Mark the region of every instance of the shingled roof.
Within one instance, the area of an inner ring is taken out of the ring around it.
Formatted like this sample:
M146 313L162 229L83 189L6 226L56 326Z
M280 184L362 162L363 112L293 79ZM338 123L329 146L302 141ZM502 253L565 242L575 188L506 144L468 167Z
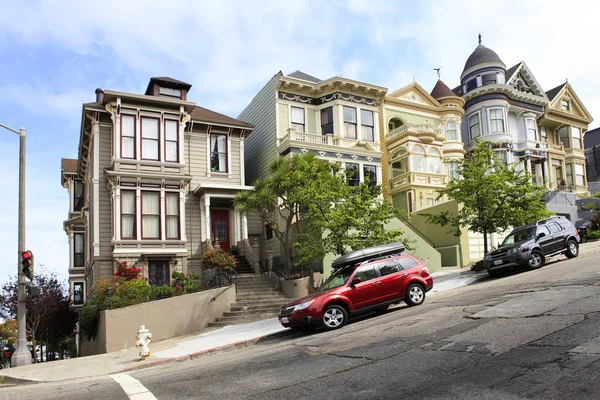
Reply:
M321 79L312 76L298 70L286 75L289 77L291 77L315 83L321 82Z
M431 93L430 93L433 98L437 100L438 99L444 97L456 97L457 95L440 79L438 79L438 80Z
M63 172L72 173L77 173L78 161L79 160L73 159L62 158L61 161L61 169Z
M546 95L551 102L557 94L562 90L567 83L566 82L546 92Z
M209 123L213 123L244 128L254 129L253 125L242 121L207 109L199 106L195 106L192 110L190 114L193 120L196 121Z
M492 50L480 44L477 47L469 57L466 62L463 70L463 74L471 68L481 64L494 63L500 64L503 68L505 65L497 54Z

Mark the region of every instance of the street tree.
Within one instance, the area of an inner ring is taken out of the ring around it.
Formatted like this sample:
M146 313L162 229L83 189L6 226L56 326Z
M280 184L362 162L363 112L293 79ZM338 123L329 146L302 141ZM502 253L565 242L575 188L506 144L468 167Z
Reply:
M510 226L519 226L547 217L551 213L546 209L542 199L544 189L533 183L531 174L524 169L519 170L515 169L515 165L506 165L495 156L491 143L483 141L478 143L475 149L459 162L458 171L460 178L451 180L446 188L438 191L438 198L445 196L458 202L460 207L457 214L453 214L447 211L437 214L421 213L431 222L444 226L452 226L455 235L460 235L462 228L466 227L471 230L483 234L484 242L484 254L488 253L488 234L502 232Z
M5 323L0 323L0 342L7 342L12 344L16 343L17 339L17 321L13 319L8 319L3 322Z
M370 187L368 183L363 183L357 186L349 186L349 175L340 169L340 165L316 159L314 152L290 157L280 157L269 165L270 174L267 178L254 181L255 191L238 193L235 200L236 206L243 214L255 213L264 224L268 225L284 250L284 264L294 267L302 263L322 258L328 253L343 254L349 249L354 249L374 244L382 244L397 240L403 231L398 230L386 231L384 226L397 212L389 202L378 200L382 187Z
M35 340L41 340L43 335L46 339L53 337L53 343L49 343L49 347L62 341L66 336L70 336L75 328L77 314L71 310L68 291L54 273L36 273L32 284L37 287L39 292L36 298L28 295L26 300L27 314L26 328L28 334L32 339L35 354ZM16 276L11 282L4 284L0 290L0 309L12 318L16 318L18 305L18 284Z

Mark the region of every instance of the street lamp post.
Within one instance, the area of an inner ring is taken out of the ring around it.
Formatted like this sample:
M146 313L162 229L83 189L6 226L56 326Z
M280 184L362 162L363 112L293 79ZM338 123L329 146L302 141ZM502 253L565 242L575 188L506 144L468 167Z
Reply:
M20 139L19 178L19 204L18 211L19 215L18 228L18 257L17 261L18 277L18 308L17 312L18 328L17 350L12 356L12 367L31 364L31 354L28 349L26 335L26 289L25 291L26 280L20 266L21 257L21 253L26 251L25 234L25 189L26 129L21 127L19 131L2 124L0 126L19 135Z

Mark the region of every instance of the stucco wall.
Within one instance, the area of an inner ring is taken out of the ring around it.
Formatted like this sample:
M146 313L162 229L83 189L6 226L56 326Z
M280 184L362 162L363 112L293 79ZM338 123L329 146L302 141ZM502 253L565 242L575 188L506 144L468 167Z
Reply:
M114 310L108 310L100 312L100 321L97 340L91 342L81 337L80 356L111 352L135 346L135 335L141 325L145 325L152 333L154 341L162 340L199 331L207 326L209 322L213 322L230 309L230 303L236 302L236 291L234 285L226 288L220 288L141 304Z

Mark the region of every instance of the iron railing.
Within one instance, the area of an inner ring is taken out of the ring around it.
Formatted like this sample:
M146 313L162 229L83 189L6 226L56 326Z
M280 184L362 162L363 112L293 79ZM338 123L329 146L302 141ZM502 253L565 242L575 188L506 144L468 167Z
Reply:
M287 280L300 278L310 276L315 272L323 272L323 260L316 260L296 266L289 266L282 263L281 262L279 257L273 257L272 262L272 271L279 277ZM268 272L268 259L261 267L261 272Z

